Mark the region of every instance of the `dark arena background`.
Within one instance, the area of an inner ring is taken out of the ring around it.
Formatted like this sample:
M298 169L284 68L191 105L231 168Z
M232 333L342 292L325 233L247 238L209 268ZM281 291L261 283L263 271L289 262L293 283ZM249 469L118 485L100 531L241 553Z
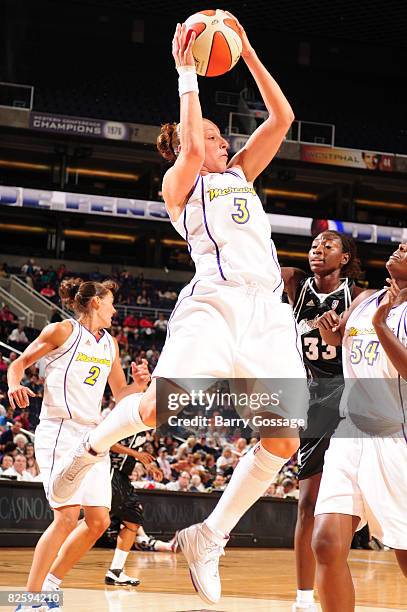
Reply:
M119 344L121 365L130 381L130 363L146 359L152 373L164 344L168 320L183 287L193 278L194 268L187 245L169 221L161 193L162 178L169 166L159 155L155 145L161 124L179 120L179 100L171 44L175 25L201 9L222 8L236 14L263 63L279 83L296 116L275 158L257 179L254 185L267 214L280 264L309 271L308 254L313 236L331 228L355 239L363 273L357 283L363 289L384 287L388 275L384 264L401 243L407 243L407 118L405 93L407 57L407 3L394 0L265 0L212 2L207 6L193 0L0 0L0 462L0 594L24 591L36 542L52 520L32 448L44 387L44 370L39 362L26 370L23 384L35 392L28 409L11 408L7 394L7 369L47 324L73 316L62 305L57 289L64 279L79 276L85 280L114 279L118 284L111 332ZM144 507L145 539L141 536L127 559L126 573L142 581L138 589L105 586L105 578L116 543L111 528L68 574L63 584L64 611L123 612L133 610L172 612L209 609L227 611L292 610L297 588L293 547L298 495L298 457L292 457L263 496L238 523L221 564L223 596L218 605L203 604L190 585L186 563L182 554L148 545L154 540L171 541L176 531L206 518L227 485L240 457L257 441L238 429L205 430L178 428L148 432L141 450L153 454L155 471L137 463L130 477ZM215 121L233 153L239 150L268 115L255 83L242 60L221 78L198 78L203 115ZM349 563L356 590L356 609L360 612L407 610L407 585L392 551L371 536L367 528L354 537ZM115 406L108 386L101 407L104 416ZM2 596L0 610L12 610L22 601ZM12 464L23 454L23 473Z

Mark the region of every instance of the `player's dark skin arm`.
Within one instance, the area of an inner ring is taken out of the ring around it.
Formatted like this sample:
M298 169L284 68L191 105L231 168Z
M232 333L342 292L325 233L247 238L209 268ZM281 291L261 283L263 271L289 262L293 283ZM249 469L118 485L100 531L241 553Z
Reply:
M388 326L386 320L389 313L392 307L402 303L407 300L407 289L400 290L392 278L387 296L382 301L380 305L377 309L373 317L372 322L381 345L393 365L403 379L407 380L407 349L399 340Z
M117 443L109 449L113 452L130 456L139 461L144 465L148 465L155 460L153 456L147 452L141 452L137 451L119 443Z
M293 305L298 287L301 280L305 278L308 275L302 270L297 268L291 267L281 267L281 274L284 284L284 290L288 297L290 304Z
M365 299L375 292L377 290L366 290L359 293L359 294L352 303L350 307L341 317L333 310L326 312L317 319L316 325L320 332L322 338L328 345L337 346L341 346L346 323L350 315L357 306Z

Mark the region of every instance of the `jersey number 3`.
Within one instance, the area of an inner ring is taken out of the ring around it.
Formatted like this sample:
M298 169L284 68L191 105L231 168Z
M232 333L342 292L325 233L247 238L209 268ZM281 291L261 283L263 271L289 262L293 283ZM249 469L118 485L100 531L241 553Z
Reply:
M248 221L250 217L250 213L247 207L247 200L244 198L239 198L235 197L234 200L234 206L237 207L237 212L231 215L234 221L239 224L244 224Z
M94 386L99 376L100 372L100 368L96 366L92 366L89 371L89 375L84 381L84 383L89 385Z

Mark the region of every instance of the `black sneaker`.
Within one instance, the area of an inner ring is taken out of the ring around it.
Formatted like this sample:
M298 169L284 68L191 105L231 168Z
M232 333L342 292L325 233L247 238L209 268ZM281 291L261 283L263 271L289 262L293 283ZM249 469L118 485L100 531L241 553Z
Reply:
M127 576L122 570L118 569L109 569L105 576L105 584L112 586L125 586L136 587L140 584L140 580Z

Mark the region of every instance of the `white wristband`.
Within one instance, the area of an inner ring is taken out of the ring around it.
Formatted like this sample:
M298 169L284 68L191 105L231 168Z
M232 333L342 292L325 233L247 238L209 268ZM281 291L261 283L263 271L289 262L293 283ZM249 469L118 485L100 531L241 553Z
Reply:
M178 66L177 69L179 75L178 84L179 96L189 92L193 92L199 93L196 71L194 66Z

